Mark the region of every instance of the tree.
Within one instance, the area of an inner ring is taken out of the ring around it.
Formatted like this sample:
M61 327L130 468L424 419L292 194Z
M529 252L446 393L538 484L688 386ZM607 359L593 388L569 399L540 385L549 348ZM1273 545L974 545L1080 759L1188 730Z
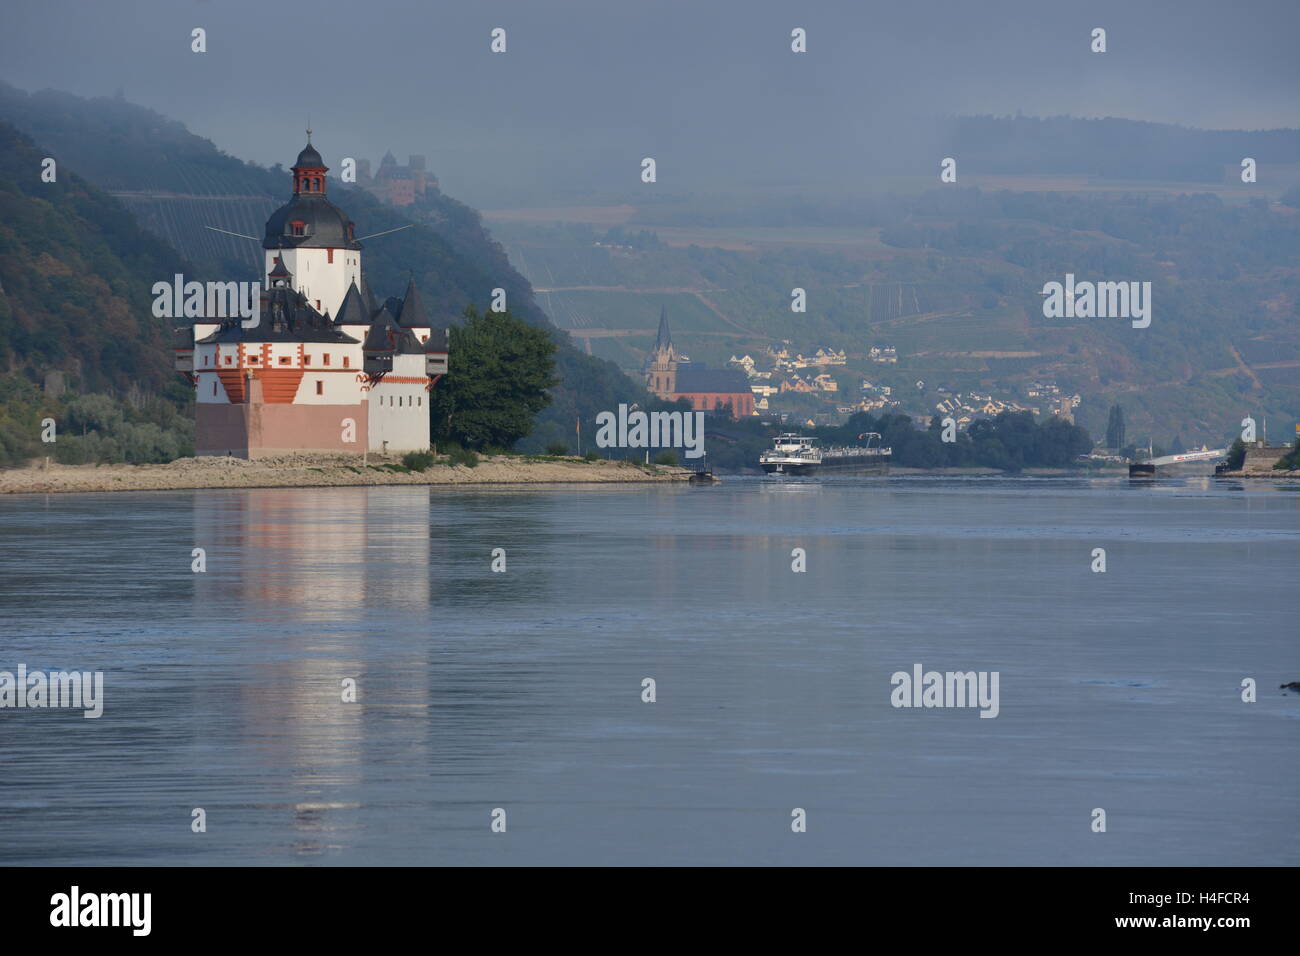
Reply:
M1119 449L1125 447L1126 431L1122 406L1115 404L1110 409L1106 434L1106 444L1108 448Z
M450 329L448 373L430 392L431 429L435 442L455 441L468 448L509 447L532 430L535 416L552 401L547 391L559 381L554 376L556 346L545 330L531 326L507 312L481 314L471 305L465 312L465 324Z
M1294 442L1292 447L1289 452L1277 461L1273 466L1274 469L1292 471L1300 469L1300 436Z

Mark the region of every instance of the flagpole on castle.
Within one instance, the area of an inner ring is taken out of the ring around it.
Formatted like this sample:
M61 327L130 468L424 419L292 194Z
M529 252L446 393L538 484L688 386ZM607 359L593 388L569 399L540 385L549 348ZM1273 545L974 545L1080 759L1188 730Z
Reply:
M580 418L575 420L575 431L577 435L577 456L581 457L582 454L581 449L581 441Z

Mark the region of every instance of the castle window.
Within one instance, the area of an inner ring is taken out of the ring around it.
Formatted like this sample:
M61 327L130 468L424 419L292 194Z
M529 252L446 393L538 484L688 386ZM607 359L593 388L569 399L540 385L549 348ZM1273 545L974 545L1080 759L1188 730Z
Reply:
M317 380L315 384L316 388L316 395L323 395L323 383L321 380Z
M251 364L257 364L261 359L257 356L249 356L247 361Z
M281 356L279 359L279 365L289 365L291 362L291 358L288 356Z
M326 353L323 357L323 364L327 366L330 365L330 355Z
M331 264L333 263L333 251L335 251L331 248L327 250L327 262Z
M217 395L217 382L214 381L213 384L212 394L215 396Z
M347 356L343 356L343 367L346 368L350 367L350 358Z
M210 364L210 356L205 354L203 357L203 364L206 366Z
M225 364L228 365L232 364L232 356L226 354L225 359Z
M302 221L293 221L291 224L291 232L293 236L305 236L305 223Z
M311 355L303 355L303 362L304 366L310 365L311 361Z

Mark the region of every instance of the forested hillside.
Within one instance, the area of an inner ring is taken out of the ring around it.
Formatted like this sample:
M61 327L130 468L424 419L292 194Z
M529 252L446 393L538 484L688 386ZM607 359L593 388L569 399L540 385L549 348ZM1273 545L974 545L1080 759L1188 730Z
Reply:
M30 94L0 83L0 116L26 132L64 166L113 194L145 228L166 241L191 264L188 277L260 280L260 244L212 232L206 225L261 237L267 215L290 196L289 173L279 166L268 169L230 157L177 122L120 99L85 99L55 90ZM468 305L486 308L494 288L506 288L510 312L551 332L558 343L557 366L561 381L534 434L519 445L525 449L539 448L550 442L571 440L577 415L588 419L617 401L645 401L645 392L612 364L580 353L537 306L527 281L513 269L500 246L486 233L475 211L439 193L405 214L360 189L331 181L331 197L355 220L360 237L416 222L417 226L366 243L365 268L370 287L380 299L399 294L413 275L432 318L454 325ZM148 316L150 284L173 274L169 265L134 289L133 305ZM287 128L283 151L288 165L302 146L302 134ZM342 157L331 154L327 131L315 137L336 172ZM56 332L47 348L64 348L62 334ZM160 352L151 361L164 366L169 358ZM154 340L146 336L142 347L153 350Z
M829 201L788 196L677 197L630 209L623 232L652 227L662 242L631 245L590 224L499 224L513 254L540 288L553 317L576 336L589 335L597 353L634 368L650 348L660 307L668 307L676 342L694 358L716 363L786 341L805 354L830 346L849 353L839 392L850 399L863 377L892 388L914 413L929 413L943 396L934 389L1025 397L1029 382L1050 381L1083 398L1078 420L1099 435L1111 404L1122 401L1137 434L1218 443L1248 414L1289 424L1300 417L1300 217L1295 198L1227 200L1211 192L985 190L956 183L923 190ZM1085 281L1151 282L1152 323L1143 330L1121 319L1044 317L1042 288L1070 273ZM899 364L881 367L865 357L871 346L896 346ZM791 312L791 289L806 290L807 312Z
M115 441L112 457L152 460L181 453L189 440L188 416L179 413L190 400L189 390L172 369L170 328L153 317L147 303L142 307L139 293L159 277L189 269L173 249L142 230L121 204L65 167L58 168L55 182L42 182L42 159L49 154L7 123L0 122L0 463L8 464L42 453L75 462L87 452L76 431L92 422L103 423L103 439ZM63 430L51 447L40 441L40 420L48 415ZM70 415L68 403L85 398Z

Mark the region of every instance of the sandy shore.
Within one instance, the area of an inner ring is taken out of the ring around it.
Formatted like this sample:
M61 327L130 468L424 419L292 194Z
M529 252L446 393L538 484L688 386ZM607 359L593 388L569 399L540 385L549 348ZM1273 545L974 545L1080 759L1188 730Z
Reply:
M670 482L687 480L691 472L681 468L646 466L629 462L495 456L482 456L476 468L447 464L445 458L422 473L401 470L400 459L371 456L365 464L359 456L288 456L254 461L220 457L187 458L160 465L66 465L38 462L23 468L0 470L0 494L165 490L205 488L302 487L374 485L452 485L489 484Z

